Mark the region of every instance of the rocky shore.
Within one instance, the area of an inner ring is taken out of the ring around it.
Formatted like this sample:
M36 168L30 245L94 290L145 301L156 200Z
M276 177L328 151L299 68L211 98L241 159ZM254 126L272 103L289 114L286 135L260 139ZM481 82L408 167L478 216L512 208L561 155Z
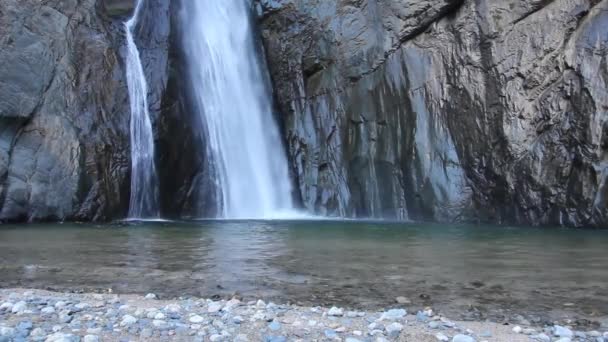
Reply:
M58 293L39 290L3 289L0 293L0 342L23 341L69 342L76 341L92 342L99 341L286 341L443 341L462 342L485 341L586 341L601 342L608 341L608 331L576 331L567 326L534 327L506 325L488 322L463 322L453 321L436 313L430 308L410 313L404 303L379 312L350 311L344 308L306 307L288 304L282 305L267 303L262 300L245 302L236 297L229 300L218 300L191 298L182 298L174 300L163 300L152 294L141 296L135 295Z

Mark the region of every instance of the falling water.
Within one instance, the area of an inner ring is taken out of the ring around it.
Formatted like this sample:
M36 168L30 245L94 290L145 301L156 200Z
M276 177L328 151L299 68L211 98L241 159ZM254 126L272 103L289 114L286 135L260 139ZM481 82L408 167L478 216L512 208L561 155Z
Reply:
M182 21L183 25L184 46L191 80L195 105L202 118L208 138L207 147L212 157L219 187L219 197L222 205L219 215L225 218L275 218L286 214L292 207L290 184L287 163L277 125L273 120L271 95L267 85L265 70L258 58L250 20L250 0L245 0L183 1Z
M147 99L147 84L138 49L135 43L133 35L141 9L144 0L138 0L133 17L125 23L127 43L126 71L131 113L130 126L131 142L131 157L132 161L130 206L128 215L130 219L140 219L159 218L157 195L157 177L154 162L154 144Z

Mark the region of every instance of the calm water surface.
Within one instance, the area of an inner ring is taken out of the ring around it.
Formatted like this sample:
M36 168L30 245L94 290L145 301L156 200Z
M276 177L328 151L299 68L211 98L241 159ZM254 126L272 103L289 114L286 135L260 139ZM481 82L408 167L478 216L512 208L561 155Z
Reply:
M520 313L533 319L582 318L606 323L608 315L608 231L496 227L482 226L310 221L302 222L206 221L202 222L121 224L100 226L75 224L2 226L0 230L0 287L28 287L96 291L110 288L119 293L156 293L165 297L188 296L230 296L236 292L247 298L264 298L277 301L319 305L342 305L361 308L376 308L394 305L395 296L406 296L412 300L411 309L431 305L450 315L466 318L499 320Z

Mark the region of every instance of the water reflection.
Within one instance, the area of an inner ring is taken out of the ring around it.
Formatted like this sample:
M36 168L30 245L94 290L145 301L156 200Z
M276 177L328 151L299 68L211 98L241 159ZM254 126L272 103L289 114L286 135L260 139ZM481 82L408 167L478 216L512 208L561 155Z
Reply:
M608 232L484 227L310 221L306 222L210 221L206 222L172 223L168 222L105 226L59 225L5 226L0 230L0 286L95 290L112 289L117 292L155 293L165 296L229 296L238 291L247 298L262 297L282 302L288 301L309 304L338 304L366 308L392 305L395 297L404 296L411 298L414 307L433 305L449 313L461 315L473 306L473 313L496 317L523 310L533 314L553 316L569 313L592 319L605 318L608 312L608 299L605 248L608 244Z

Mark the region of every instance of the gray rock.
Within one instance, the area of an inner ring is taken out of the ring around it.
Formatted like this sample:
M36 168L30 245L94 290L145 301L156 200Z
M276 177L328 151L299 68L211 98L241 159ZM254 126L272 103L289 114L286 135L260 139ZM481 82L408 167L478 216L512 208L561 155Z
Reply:
M602 171L608 158L602 146L608 125L603 125L608 89L608 74L599 55L608 47L605 1L535 1L399 0L373 1L351 1L317 0L313 5L303 0L259 0L261 30L279 109L285 117L285 141L304 207L319 214L447 221L480 218L502 222L606 227L608 220L608 198L596 199L608 189L607 173Z

